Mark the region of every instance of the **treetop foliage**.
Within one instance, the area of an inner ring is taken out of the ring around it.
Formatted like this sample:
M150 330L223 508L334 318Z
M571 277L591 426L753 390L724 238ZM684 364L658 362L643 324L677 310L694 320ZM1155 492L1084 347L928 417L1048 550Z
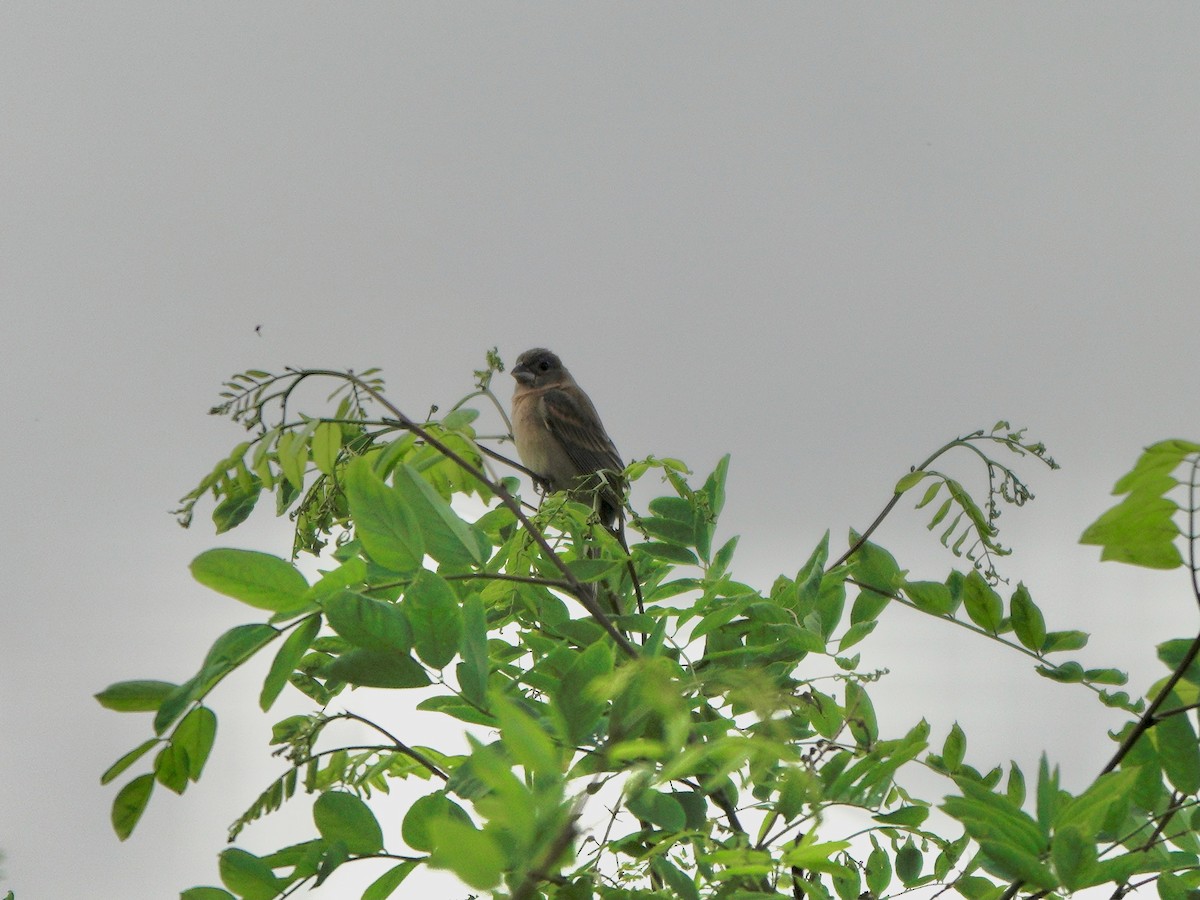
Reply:
M1056 465L1043 446L1005 422L951 440L899 478L879 517L838 551L829 535L765 591L735 578L736 537L718 536L729 458L701 477L674 458L644 457L626 467L630 482L657 482L662 491L612 534L576 496L521 497L520 466L504 456L508 416L491 383L504 366L493 350L469 395L444 414L412 419L388 401L379 372L247 371L230 379L214 412L242 424L248 435L182 501L176 515L187 526L207 496L217 534L239 526L266 495L295 525L293 546L283 554L217 547L200 554L190 566L196 581L255 610L252 620L217 637L191 678L119 682L96 695L107 709L151 714L151 735L107 768L101 782L123 781L113 802L112 823L122 841L131 835L156 789L182 793L201 777L218 731L211 690L260 652L272 657L256 701L267 712L287 689L309 697L314 711L281 719L272 730L281 772L232 822L229 841L301 792L314 795L311 839L261 856L233 845L219 854L220 887L191 887L184 900L264 900L318 887L351 863L379 872L362 900L385 900L422 866L450 870L473 893L510 898L800 898L852 900L954 891L970 900L1059 895L1102 886L1114 898L1153 881L1162 900L1180 900L1200 889L1200 757L1194 721L1200 697L1199 637L1164 642L1158 651L1168 673L1141 699L1123 690L1125 674L1070 659L1088 640L1083 630L1049 626L1029 587L1006 579L998 523L1003 507L1032 500L1021 467ZM1079 795L1062 789L1059 768L1043 756L1036 774L972 759L961 727L937 736L922 718L896 734L881 734L870 689L883 674L863 661L863 647L889 605L905 606L1025 656L1039 675L1088 694L1129 717L1115 733L1113 758ZM1124 498L1083 533L1108 559L1157 568L1187 567L1197 599L1195 501L1200 446L1176 439L1151 446L1115 489ZM873 536L901 500L920 508L952 564L943 580L914 580ZM402 715L383 722L354 712L354 689L414 691L418 708L466 734L468 752L450 752ZM399 822L377 817L371 798L402 786L415 797ZM297 388L319 381L333 386L324 408L301 406ZM931 771L943 781L940 797L918 796L911 775ZM501 434L480 434L480 406L504 422ZM310 581L294 563L301 554L320 559L320 577ZM370 731L371 743L347 742L346 721ZM970 479L949 474L956 457L974 465Z

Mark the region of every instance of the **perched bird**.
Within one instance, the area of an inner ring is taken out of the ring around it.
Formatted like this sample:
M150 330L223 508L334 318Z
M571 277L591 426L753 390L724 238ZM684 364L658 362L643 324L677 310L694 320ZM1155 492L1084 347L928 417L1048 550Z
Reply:
M512 428L518 454L526 467L533 471L550 491L568 491L593 501L604 525L611 529L621 509L625 482L621 475L624 465L587 394L579 387L557 355L547 349L535 348L520 355L511 373L517 382L512 401Z

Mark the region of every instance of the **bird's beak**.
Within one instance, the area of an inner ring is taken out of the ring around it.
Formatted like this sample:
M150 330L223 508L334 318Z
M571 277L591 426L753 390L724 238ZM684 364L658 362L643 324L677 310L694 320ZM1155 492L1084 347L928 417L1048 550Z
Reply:
M534 374L530 369L525 366L517 366L511 372L512 376L521 384L527 386L532 384L535 378Z

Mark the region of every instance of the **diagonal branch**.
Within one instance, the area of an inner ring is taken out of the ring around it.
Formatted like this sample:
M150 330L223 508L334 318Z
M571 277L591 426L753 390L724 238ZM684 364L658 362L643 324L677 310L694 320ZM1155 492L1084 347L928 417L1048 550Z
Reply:
M391 414L397 425L416 434L466 472L488 487L514 515L550 561L563 574L563 579L570 587L570 591L629 658L637 658L638 652L598 604L584 584L580 582L565 563L552 548L540 530L534 526L522 509L520 503L502 484L491 481L483 471L402 412L375 388L352 373L338 372L334 370L303 370L303 373L346 378L366 392Z

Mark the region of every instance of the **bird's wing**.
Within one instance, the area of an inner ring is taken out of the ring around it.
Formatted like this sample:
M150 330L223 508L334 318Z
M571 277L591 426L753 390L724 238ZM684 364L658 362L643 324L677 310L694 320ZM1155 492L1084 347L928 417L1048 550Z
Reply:
M558 440L566 453L582 475L604 470L620 474L624 465L615 446L605 431L593 406L587 398L575 392L552 388L544 393L542 397L545 420L548 429Z

